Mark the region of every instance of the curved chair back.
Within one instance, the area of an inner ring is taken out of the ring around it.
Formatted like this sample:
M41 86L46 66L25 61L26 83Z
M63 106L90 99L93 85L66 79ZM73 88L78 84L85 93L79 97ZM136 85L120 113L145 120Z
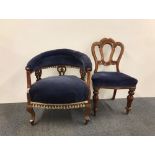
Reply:
M26 70L28 70L32 72L45 68L52 67L60 66L58 67L65 66L77 67L79 68L86 71L92 69L92 65L90 60L88 56L83 53L76 51L68 49L55 49L57 50L53 50L45 52L44 52L32 58L28 63L26 67ZM60 70L59 68L58 70Z
M120 42L115 42L113 39L109 38L104 38L102 39L98 42L94 42L92 45L91 49L93 57L95 61L95 68L94 72L97 72L99 64L100 65L108 66L111 65L116 65L116 69L118 73L119 71L119 63L121 58L124 51L124 45ZM106 44L110 45L111 49L110 54L108 60L109 61L105 61L104 53L104 49L103 51L105 45L108 45ZM120 49L120 52L118 58L115 60L113 60L114 52L115 54L116 49L119 45ZM100 56L101 56L99 60L98 60L96 52L97 52L96 47L99 48L99 52Z
M85 112L84 116L85 120L85 124L87 124L89 120L90 110L91 110L90 97L91 94L90 89L90 73L92 69L92 64L88 56L80 52L68 49L58 49L44 52L34 57L28 62L26 67L27 85L27 111L31 114L31 118L30 122L33 126L35 122L35 113L33 108L56 109L72 109L85 108ZM53 77L48 77L41 80L42 69L49 67L56 67L60 77L57 76ZM75 76L60 76L65 74L67 66L73 67L77 67L80 71L81 79ZM36 78L36 82L31 85L31 75L34 71Z

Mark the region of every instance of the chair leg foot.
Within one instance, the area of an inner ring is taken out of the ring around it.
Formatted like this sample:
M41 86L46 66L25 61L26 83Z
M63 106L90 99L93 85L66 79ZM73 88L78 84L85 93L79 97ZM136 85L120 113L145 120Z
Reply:
M99 93L98 89L94 89L93 94L93 113L95 117L96 115L96 114L98 106L98 99L99 101L98 93Z
M129 89L127 99L127 107L125 108L126 110L126 114L130 114L129 113L131 110L131 106L134 98L134 94L135 88L131 88L133 89Z
M27 109L27 113L28 111L31 115L30 124L33 125L35 124L35 113L33 109L30 105L28 105L26 111Z
M85 125L88 124L88 123L90 119L91 108L90 99L87 104L86 102L86 104L84 116L84 123Z
M90 120L90 117L85 117L84 124L87 125Z
M131 108L127 108L126 106L125 110L126 108L126 114L130 114L129 113L131 110Z
M31 120L29 121L31 125L34 125L34 120Z
M116 95L117 91L117 89L114 89L113 96L112 95L112 100L115 100Z

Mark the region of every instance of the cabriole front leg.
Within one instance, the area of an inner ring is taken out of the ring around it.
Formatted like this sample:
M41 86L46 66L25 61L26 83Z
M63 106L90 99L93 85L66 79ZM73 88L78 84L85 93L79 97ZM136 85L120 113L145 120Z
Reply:
M129 95L127 97L127 102L126 113L128 114L131 110L131 106L134 98L134 94L135 88L130 88L132 89L129 89L128 93Z
M87 104L86 102L85 112L84 117L84 123L85 125L88 124L89 120L90 122L90 118L91 108L90 99Z
M28 104L26 109L28 113L29 112L31 114L31 118L30 121L31 125L34 125L35 121L35 113L32 106Z

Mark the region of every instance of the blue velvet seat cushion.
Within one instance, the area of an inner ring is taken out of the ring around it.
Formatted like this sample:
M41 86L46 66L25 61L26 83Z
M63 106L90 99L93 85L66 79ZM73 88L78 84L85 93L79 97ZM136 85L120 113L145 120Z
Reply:
M48 103L55 103L55 104L59 103L63 104L64 103L70 103L79 102L83 101L88 100L89 90L89 89L85 82L83 81L79 78L75 76L63 75L65 76L54 76L42 79L32 85L29 92L30 94L31 101L35 102Z
M92 64L90 58L85 54L81 52L69 49L54 49L56 50L52 50L44 52L38 55L37 55L30 60L27 64L26 68L30 70L30 71L34 71L39 69L48 67L62 65L78 67L86 71L87 70L89 69L90 71L92 68Z
M97 88L104 87L135 87L138 81L136 81L138 80L130 76L120 72L97 72L92 76L93 86L95 87L99 87Z

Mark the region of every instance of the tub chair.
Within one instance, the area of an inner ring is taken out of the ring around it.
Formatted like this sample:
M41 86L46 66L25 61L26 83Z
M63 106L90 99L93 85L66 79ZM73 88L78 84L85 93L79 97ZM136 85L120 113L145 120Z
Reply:
M72 109L85 108L84 117L84 123L87 124L90 118L90 111L91 107L90 100L90 73L92 69L92 65L90 60L87 55L80 52L69 49L57 49L45 52L44 52L34 57L28 62L26 66L27 84L27 110L31 115L30 123L33 125L35 124L35 113L34 108L53 109L51 110L60 109L67 110ZM41 77L43 69L50 68L56 68L59 74L60 75L43 78ZM65 75L66 69L70 67L79 69L80 78L74 75ZM31 76L33 72L36 77L36 82L31 83Z

